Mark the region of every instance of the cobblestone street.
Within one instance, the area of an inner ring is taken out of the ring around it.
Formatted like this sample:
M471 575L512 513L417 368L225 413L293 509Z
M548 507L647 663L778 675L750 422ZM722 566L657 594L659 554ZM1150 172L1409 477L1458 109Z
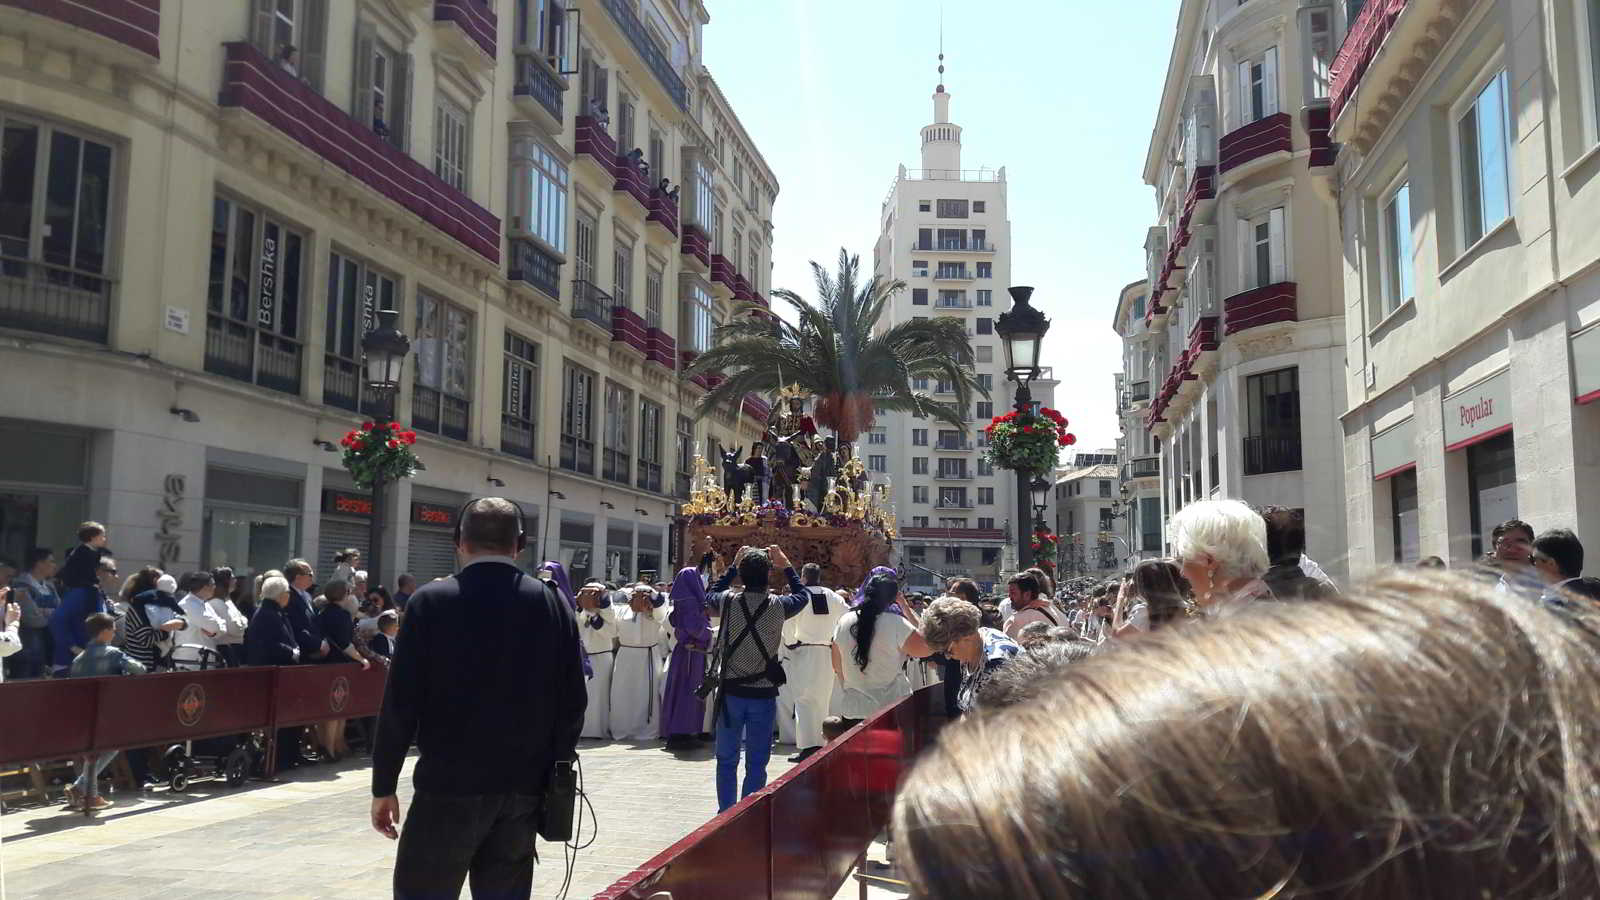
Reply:
M115 807L93 821L69 815L57 806L13 809L0 819L6 900L60 900L64 898L309 898L388 898L394 846L368 827L369 771L365 758L294 771L282 784L254 783L236 792L211 782L198 782L182 798L162 788L136 797L118 793ZM658 742L636 744L583 742L584 777L601 829L593 845L579 855L569 898L592 896L714 815L713 759L709 748L678 757L665 753ZM535 897L556 897L564 869L561 847L540 842ZM775 747L770 775L787 770L788 746ZM409 801L409 763L401 787L402 803ZM853 881L840 894L856 896Z

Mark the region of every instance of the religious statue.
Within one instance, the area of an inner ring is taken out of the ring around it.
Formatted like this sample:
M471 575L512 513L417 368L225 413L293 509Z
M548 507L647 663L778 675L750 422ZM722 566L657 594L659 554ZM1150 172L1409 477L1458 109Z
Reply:
M772 493L791 509L797 508L801 496L809 492L806 486L808 471L822 448L814 421L803 411L808 394L797 385L788 385L779 392L777 409L769 421L765 437L771 448Z
M828 437L823 442L823 448L813 460L806 477L806 496L815 510L821 513L823 509L830 482L838 473L838 456L834 437Z

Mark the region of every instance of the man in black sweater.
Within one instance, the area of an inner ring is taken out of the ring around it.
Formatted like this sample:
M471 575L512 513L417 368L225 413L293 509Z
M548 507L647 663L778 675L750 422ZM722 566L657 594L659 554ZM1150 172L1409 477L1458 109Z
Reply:
M387 837L400 839L394 878L396 898L456 897L469 874L473 897L524 898L531 896L535 838L543 793L555 762L574 760L587 702L575 618L569 606L545 583L522 572L514 561L526 543L516 505L498 497L470 502L461 513L456 546L463 565L457 576L424 585L410 598L389 675L373 752L372 826ZM413 772L414 795L402 835L396 789L403 761L414 739L421 754Z

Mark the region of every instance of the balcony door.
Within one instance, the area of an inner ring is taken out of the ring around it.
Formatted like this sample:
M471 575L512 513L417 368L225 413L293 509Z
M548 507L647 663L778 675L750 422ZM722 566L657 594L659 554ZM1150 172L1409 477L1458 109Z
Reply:
M576 218L574 249L575 259L575 273L578 280L592 284L595 280L596 222L586 214L580 213Z

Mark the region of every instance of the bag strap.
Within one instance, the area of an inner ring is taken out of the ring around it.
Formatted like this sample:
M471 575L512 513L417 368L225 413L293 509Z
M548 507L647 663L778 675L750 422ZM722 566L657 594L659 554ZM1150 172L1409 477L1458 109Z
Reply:
M771 604L770 594L764 598L753 613L750 611L745 594L741 593L739 602L746 618L745 627L726 652L730 654L740 645L747 636L752 637L768 668L772 666L774 659L763 643L759 634L755 633L755 628L761 616ZM751 680L766 676L764 672L757 675L726 679L730 681Z

